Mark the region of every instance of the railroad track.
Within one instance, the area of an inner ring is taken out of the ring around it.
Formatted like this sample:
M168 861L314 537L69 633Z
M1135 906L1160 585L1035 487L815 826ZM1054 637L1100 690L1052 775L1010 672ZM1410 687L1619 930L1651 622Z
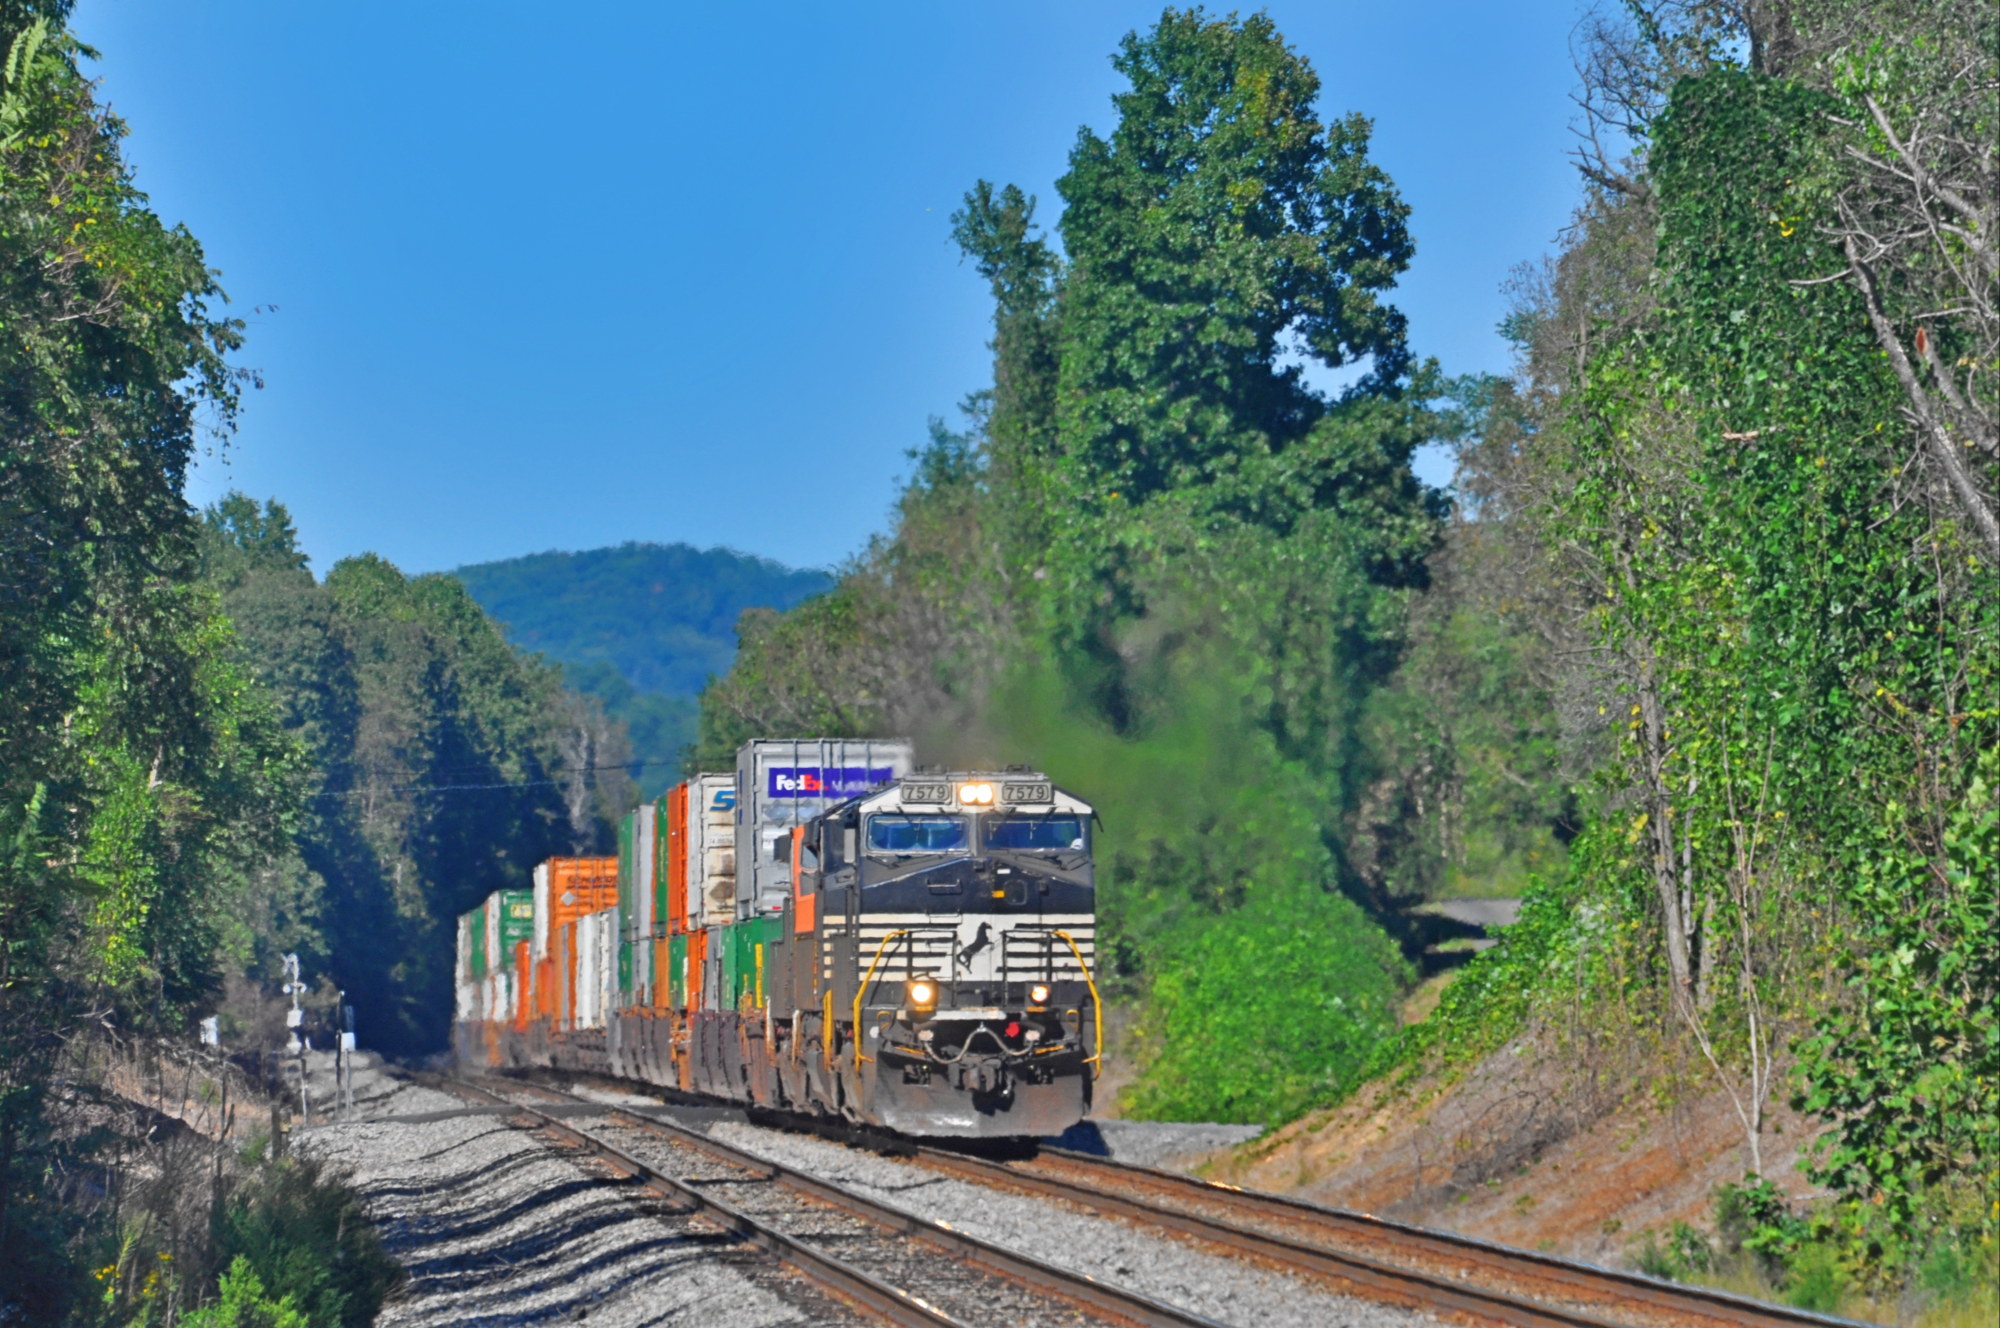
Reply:
M1669 1282L1276 1195L1241 1190L1189 1177L1046 1147L1031 1161L994 1162L924 1145L915 1150L916 1163L962 1179L1076 1205L1228 1249L1290 1270L1332 1280L1368 1298L1434 1310L1447 1310L1525 1328L1592 1325L1646 1328L1867 1328L1855 1322L1716 1290Z
M1189 1240L1371 1300L1520 1328L1866 1328L1846 1320L1702 1287L1683 1285L1285 1197L1254 1192L1049 1147L1023 1160L995 1161L901 1139L884 1138L881 1149L960 1180L1059 1202ZM727 1147L653 1118L616 1114L653 1128L674 1131L713 1150ZM728 1148L734 1157L800 1177L801 1183L827 1188L827 1183ZM1148 1310L1182 1316L1142 1322L1208 1322L1149 1300ZM518 1084L576 1106L586 1103L551 1087ZM932 1226L922 1220L899 1213L899 1220ZM1107 1284L1082 1279L1100 1292Z
M514 1080L498 1087L446 1078L437 1087L532 1120L539 1128L764 1249L823 1289L894 1324L938 1328L1119 1325L1123 1328L1223 1328L1210 1319L1012 1251L786 1166L768 1161L667 1121L578 1099L552 1088ZM567 1117L518 1100L520 1095L535 1095L607 1119L621 1137L607 1138L605 1129L582 1129Z

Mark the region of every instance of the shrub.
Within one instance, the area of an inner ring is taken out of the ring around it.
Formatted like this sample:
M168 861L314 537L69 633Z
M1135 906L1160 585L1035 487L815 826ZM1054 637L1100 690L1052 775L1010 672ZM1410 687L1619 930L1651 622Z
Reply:
M217 1258L231 1262L222 1290L225 1305L235 1284L238 1297L249 1305L249 1283L241 1282L239 1270L250 1272L263 1303L294 1307L300 1323L310 1322L314 1328L366 1328L401 1275L401 1269L383 1250L354 1190L321 1160L291 1156L258 1165L217 1216L214 1235ZM269 1320L274 1328L290 1321ZM262 1324L268 1320L252 1319L242 1322Z

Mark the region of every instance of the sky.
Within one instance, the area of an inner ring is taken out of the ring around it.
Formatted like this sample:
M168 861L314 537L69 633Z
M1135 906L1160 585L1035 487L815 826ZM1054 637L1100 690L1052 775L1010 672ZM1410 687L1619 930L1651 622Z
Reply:
M72 25L99 53L100 94L129 125L128 157L161 218L195 233L249 331L240 363L261 373L234 438L208 447L188 485L198 505L234 487L288 505L317 568L372 550L414 574L534 552L647 541L724 545L805 567L837 565L880 529L926 423L990 380L988 290L949 240L949 216L976 179L1019 183L1057 220L1055 185L1080 126L1109 129L1118 39L1158 19L1158 6L1100 3L802 5L605 3L569 11L504 3L281 5L266 0L80 0ZM1410 317L1412 346L1454 373L1507 368L1501 288L1513 266L1550 250L1575 200L1569 41L1584 0L1406 0L1399 4L1279 1L1267 12L1323 79L1322 119L1358 110L1375 121L1373 153L1411 204L1417 256L1395 299Z

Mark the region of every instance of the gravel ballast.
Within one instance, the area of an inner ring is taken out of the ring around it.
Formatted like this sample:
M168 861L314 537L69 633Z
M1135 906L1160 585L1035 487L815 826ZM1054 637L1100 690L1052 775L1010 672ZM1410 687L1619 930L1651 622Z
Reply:
M1249 1142L1263 1133L1263 1127L1254 1125L1108 1120L1086 1120L1049 1142L1069 1150L1110 1158L1119 1162L1160 1169L1181 1170L1211 1152Z
M921 1166L806 1137L744 1124L724 1122L711 1128L712 1137L762 1157L794 1167L930 1220L938 1221L1034 1258L1165 1301L1224 1323L1249 1328L1418 1328L1443 1322L1431 1315L1334 1293L1322 1287L1055 1202L994 1190L939 1175Z
M864 1323L859 1316L762 1252L705 1222L676 1214L673 1203L561 1152L546 1137L509 1125L503 1115L380 1072L371 1065L355 1073L356 1119L296 1132L293 1146L348 1168L389 1253L405 1267L410 1279L377 1319L378 1325L499 1325L583 1322L608 1328L661 1324L751 1328L773 1325Z

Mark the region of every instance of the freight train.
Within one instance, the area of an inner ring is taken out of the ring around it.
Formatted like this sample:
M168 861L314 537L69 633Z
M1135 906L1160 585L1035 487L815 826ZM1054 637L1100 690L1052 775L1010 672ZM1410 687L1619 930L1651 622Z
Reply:
M535 869L532 889L501 890L459 920L453 1054L468 1069L557 1068L607 1075L792 1113L830 1117L918 1136L1003 1137L1056 1135L1085 1117L1101 1062L1102 1012L1094 981L1093 808L1030 767L956 771L914 766L909 742L843 739L755 740L740 748L734 773L696 775L623 818L617 858L554 858Z

